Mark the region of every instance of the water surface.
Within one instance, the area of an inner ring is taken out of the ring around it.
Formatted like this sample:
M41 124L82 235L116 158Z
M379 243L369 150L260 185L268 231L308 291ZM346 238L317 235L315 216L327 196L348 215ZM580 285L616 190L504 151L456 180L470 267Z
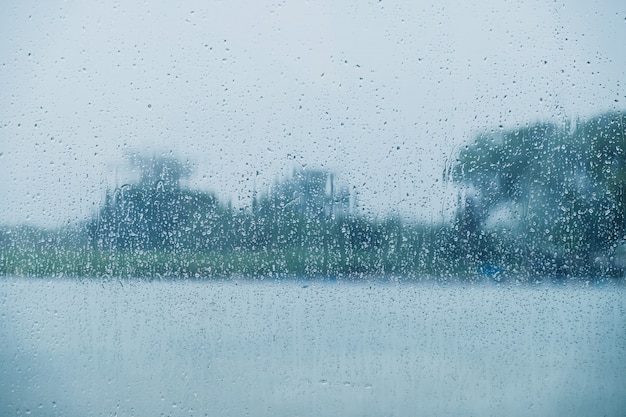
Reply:
M225 281L221 282L150 282L5 278L0 283L0 415L75 416L417 416L500 415L515 416L592 415L621 416L626 408L626 291L621 287L585 288L581 286L553 287L436 286L419 284L276 282Z

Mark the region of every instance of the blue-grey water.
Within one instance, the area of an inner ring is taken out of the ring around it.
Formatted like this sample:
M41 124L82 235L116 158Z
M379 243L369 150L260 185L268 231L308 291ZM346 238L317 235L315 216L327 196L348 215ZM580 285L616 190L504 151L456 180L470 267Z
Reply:
M150 282L5 278L0 283L0 416L362 416L626 416L626 292L623 287L586 288L582 286L436 286L417 284L281 282Z

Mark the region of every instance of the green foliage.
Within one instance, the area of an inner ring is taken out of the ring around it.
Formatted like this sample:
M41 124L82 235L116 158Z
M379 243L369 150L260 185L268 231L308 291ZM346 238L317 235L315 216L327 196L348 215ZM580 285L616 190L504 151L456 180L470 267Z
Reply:
M579 123L574 127L538 124L510 131L479 135L473 144L462 150L451 174L452 179L463 186L464 200L476 206L470 213L462 211L457 220L459 232L473 227L473 234L494 232L492 221L498 211L508 210L511 215L501 223L500 239L526 259L525 264L530 273L540 273L573 275L595 274L611 267L611 259L619 243L626 239L626 157L625 116L621 113L610 113ZM517 238L513 240L506 237L502 229L514 230ZM483 250L478 256L483 260L488 255Z
M523 279L547 276L599 276L623 274L626 257L626 119L622 113L610 113L568 127L542 123L515 130L479 135L473 143L463 149L449 172L451 180L461 186L458 215L450 224L430 225L406 222L398 218L374 219L356 215L348 188L336 186L333 173L319 170L294 171L294 175L254 199L249 210L236 210L216 198L215 194L182 188L180 180L189 174L189 168L174 159L135 159L134 164L141 169L140 181L108 192L98 213L86 224L54 231L23 227L0 229L0 275L50 276L54 275L200 279L236 275L256 278L289 276L358 278L365 276L397 277L420 280L430 276L443 281L456 277L472 280L507 275Z
M165 164L142 162L151 169L150 175L142 174L140 181L107 193L102 207L94 218L74 233L73 247L61 242L68 228L52 238L49 232L36 230L31 233L18 233L0 240L0 273L7 275L25 275L38 276L61 275L94 277L115 276L158 278L180 277L193 279L235 275L260 278L289 276L308 277L342 277L351 279L366 276L391 276L420 279L427 275L451 274L462 270L438 246L440 232L418 225L404 223L399 219L374 220L356 216L350 210L350 196L346 188L335 187L333 174L323 171L296 171L293 177L275 185L272 189L255 200L251 210L235 210L219 201L213 194L181 188L178 181L163 181L157 168Z
M370 236L356 245L351 242L354 223L350 221L339 226L345 239L336 239L331 229L327 229L320 238L320 245L296 244L286 244L272 248L266 247L254 249L248 247L216 251L149 249L94 249L88 246L75 250L51 245L44 248L36 248L23 246L0 249L0 274L32 276L125 277L202 279L238 275L253 278L276 277L340 277L352 279L368 276L397 277L422 280L425 275L441 275L441 271L446 271L450 274L464 272L443 269L449 264L432 244L433 240L427 231L404 228L401 234L389 237L381 232L387 226L381 223L377 226L379 238L373 238L372 232L358 231L360 239L364 232Z

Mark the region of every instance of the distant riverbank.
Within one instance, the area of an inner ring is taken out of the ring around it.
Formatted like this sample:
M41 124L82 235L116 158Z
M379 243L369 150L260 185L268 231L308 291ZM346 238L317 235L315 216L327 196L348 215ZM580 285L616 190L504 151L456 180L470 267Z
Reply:
M519 284L558 283L572 282L586 284L608 283L624 284L624 277L613 276L563 277L544 275L534 275L520 271L509 272L490 266L477 267L467 264L445 265L445 259L436 259L429 263L406 259L399 265L398 259L369 252L354 253L349 255L338 253L323 253L311 250L239 251L223 252L173 252L153 250L129 251L66 250L59 248L50 248L46 250L0 250L0 276L91 278L116 278L136 280L198 280L235 279L258 280L268 279L289 280L415 282L450 283L457 282L474 283Z

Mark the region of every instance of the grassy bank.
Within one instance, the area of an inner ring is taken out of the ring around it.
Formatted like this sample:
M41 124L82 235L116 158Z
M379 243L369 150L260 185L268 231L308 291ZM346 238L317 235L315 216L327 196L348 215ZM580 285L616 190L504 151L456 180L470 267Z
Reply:
M166 278L201 279L237 275L253 278L273 276L292 276L318 278L339 277L355 278L367 276L398 276L417 279L424 276L458 275L473 275L467 265L452 265L444 259L428 252L421 252L412 255L375 251L330 252L313 248L254 251L207 252L147 250L127 251L108 251L85 249L72 250L53 248L43 250L7 249L0 251L0 276L69 276L90 277L111 276L145 278Z

